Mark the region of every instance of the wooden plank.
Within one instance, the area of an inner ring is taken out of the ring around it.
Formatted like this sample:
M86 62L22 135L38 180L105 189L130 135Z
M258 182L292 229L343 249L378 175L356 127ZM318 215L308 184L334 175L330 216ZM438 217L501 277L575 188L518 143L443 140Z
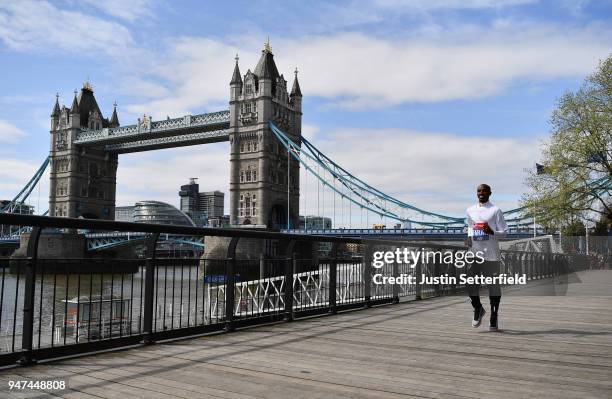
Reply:
M188 351L185 355L177 356L181 359L218 364L233 364L237 367L246 367L258 369L262 371L269 370L281 373L291 369L291 361L282 362L281 359L299 359L299 368L310 373L319 371L323 368L324 377L341 381L354 374L358 385L366 381L380 380L382 385L389 383L397 384L403 380L414 380L422 385L429 381L432 385L438 385L440 379L446 380L455 379L448 384L456 393L462 389L453 388L458 385L469 387L470 383L481 384L484 380L477 375L474 379L474 369L467 367L463 358L463 363L439 372L432 372L431 364L439 363L437 359L425 358L419 361L413 361L411 365L397 367L397 363L369 361L365 360L359 361L348 358L335 362L336 353L333 358L326 355L333 349L324 348L315 358L314 364L311 356L298 351L270 354L266 355L266 351L249 352L254 355L250 358L245 353L234 357L230 354L226 356L212 356L213 360L206 360L193 351ZM531 385L530 390L534 389L534 385L542 383L538 380L528 381L515 381L516 375L509 378L505 375L506 369L494 378L488 378L499 384L508 383L508 388L517 391L515 384ZM555 390L564 388L572 390L572 382L566 383L567 387L562 387L563 382L557 379L548 385ZM583 388L596 391L599 387L586 384ZM602 389L610 389L610 384L602 381ZM408 352L400 355L409 357ZM146 354L136 354L145 358ZM573 383L580 380L574 379ZM465 382L465 378L471 378ZM486 371L491 367L487 366Z

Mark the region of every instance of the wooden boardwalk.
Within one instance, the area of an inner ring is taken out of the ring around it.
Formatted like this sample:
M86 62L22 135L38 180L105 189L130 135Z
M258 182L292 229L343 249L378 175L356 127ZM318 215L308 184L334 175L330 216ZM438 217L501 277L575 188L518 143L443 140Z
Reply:
M43 364L32 367L0 371L0 397L137 398L372 398L424 397L431 398L612 398L612 271L592 271L579 274L568 287L567 296L503 296L500 310L503 332L489 333L485 322L478 330L470 327L471 307L464 297L446 297L387 306L242 330L233 333L202 337ZM51 379L66 379L70 389L48 393L7 391L7 381L13 379Z

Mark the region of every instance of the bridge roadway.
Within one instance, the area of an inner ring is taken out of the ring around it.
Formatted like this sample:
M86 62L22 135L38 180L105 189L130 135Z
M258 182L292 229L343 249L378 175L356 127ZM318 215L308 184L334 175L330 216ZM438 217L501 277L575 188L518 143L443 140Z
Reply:
M434 398L609 398L612 389L612 271L580 271L570 282L566 296L528 296L530 288L505 295L501 303L502 332L494 333L470 327L471 306L461 297L443 297L420 301L412 301L285 323L267 325L234 332L166 342L155 345L51 362L30 367L0 371L0 397L131 398L379 398L419 397ZM48 394L31 392L9 393L7 381L21 379L51 379L66 379L69 389Z

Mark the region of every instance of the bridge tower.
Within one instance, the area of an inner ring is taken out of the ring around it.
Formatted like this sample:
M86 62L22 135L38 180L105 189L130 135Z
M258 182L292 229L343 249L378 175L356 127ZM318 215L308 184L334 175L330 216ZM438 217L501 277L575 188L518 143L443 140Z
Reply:
M254 71L248 70L243 77L240 72L237 58L230 86L230 224L235 225L257 225L272 228L297 228L299 221L299 162L289 155L287 151L270 130L268 123L270 119L296 143L301 143L301 118L302 97L296 71L291 93L287 89L287 82L276 66L271 47L267 41Z
M110 120L103 117L89 82L85 82L78 95L76 91L71 107L60 106L57 97L51 116L50 177L49 216L78 217L114 220L114 215L116 182L117 154L105 152L102 148L79 147L74 142L79 132L85 130L97 130L106 127L119 127L116 109L116 105Z

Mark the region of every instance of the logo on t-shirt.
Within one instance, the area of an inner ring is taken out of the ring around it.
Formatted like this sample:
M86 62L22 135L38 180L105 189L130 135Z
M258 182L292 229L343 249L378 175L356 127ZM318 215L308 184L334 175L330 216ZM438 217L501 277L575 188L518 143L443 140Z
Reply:
M473 228L473 237L472 237L474 241L482 241L489 240L489 236L485 231L485 226L488 224L485 222L480 222L478 223L474 223Z

